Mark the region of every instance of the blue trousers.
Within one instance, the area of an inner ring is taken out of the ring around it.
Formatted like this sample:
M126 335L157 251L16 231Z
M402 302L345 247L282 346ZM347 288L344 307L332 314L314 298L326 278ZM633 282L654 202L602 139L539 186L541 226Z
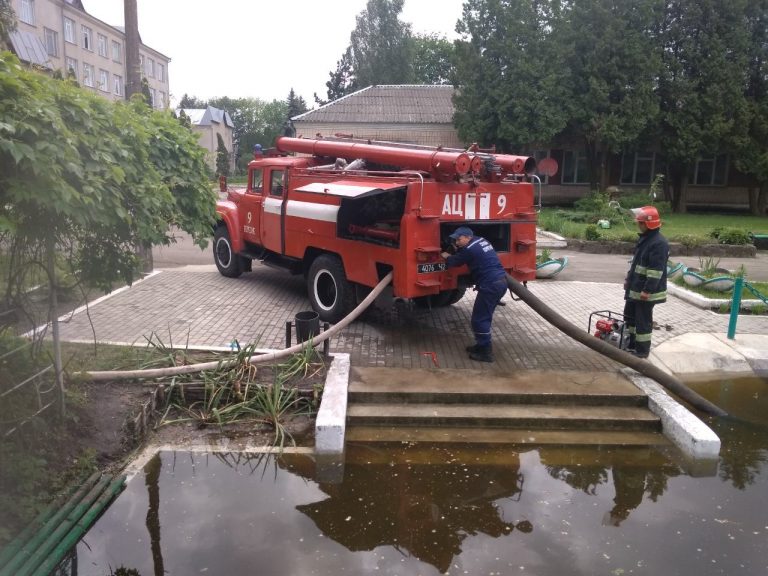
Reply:
M478 286L476 299L474 305L471 318L472 329L478 346L489 346L491 343L491 328L494 311L507 289L507 285L505 277L493 282L488 285Z

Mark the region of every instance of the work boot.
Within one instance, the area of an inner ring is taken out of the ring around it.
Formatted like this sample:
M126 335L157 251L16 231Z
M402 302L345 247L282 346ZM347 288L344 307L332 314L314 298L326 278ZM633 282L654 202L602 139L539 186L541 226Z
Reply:
M478 352L480 350L481 346L480 346L476 344L472 345L469 345L465 348L467 352L472 353Z
M477 346L475 351L471 352L469 355L470 359L481 362L493 363L494 359L491 345L485 346Z

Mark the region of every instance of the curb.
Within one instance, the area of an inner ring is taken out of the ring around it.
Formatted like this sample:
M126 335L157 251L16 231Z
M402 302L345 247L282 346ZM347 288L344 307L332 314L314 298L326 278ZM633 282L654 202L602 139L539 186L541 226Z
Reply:
M720 451L721 442L717 435L697 417L668 394L664 388L651 379L641 376L633 370L627 369L622 371L630 380L648 396L649 409L660 418L662 425L662 433L688 457L697 460L717 459Z
M711 299L676 285L674 282L668 282L667 287L668 293L673 295L680 299L701 309L717 309L724 305L731 304L731 299ZM747 299L741 301L740 309L751 309L756 306L764 304L760 300L754 299Z
M315 425L315 453L323 455L343 454L344 450L347 407L347 395L349 383L350 367L350 354L333 354L333 359L327 375L320 406L317 415Z

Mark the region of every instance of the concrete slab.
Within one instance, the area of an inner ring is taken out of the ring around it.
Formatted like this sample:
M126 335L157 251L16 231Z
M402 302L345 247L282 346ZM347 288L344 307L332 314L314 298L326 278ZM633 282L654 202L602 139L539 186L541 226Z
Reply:
M700 374L705 375L711 379L713 375L719 373L752 375L752 367L744 355L722 341L715 334L705 333L686 333L661 344L654 349L654 361L664 365L675 374L689 377Z
M736 334L733 340L727 338L727 335L716 334L716 338L731 348L737 353L745 357L755 374L762 377L768 377L768 335L752 334Z

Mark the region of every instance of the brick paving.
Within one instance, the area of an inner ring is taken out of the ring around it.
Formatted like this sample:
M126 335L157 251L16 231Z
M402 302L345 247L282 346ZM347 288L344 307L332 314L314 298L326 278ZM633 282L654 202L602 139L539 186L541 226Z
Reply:
M168 269L90 307L88 314L80 312L61 325L62 338L72 341L92 341L94 336L100 341L144 344L153 333L167 344L198 346L228 346L235 338L241 343L254 343L261 348L283 348L285 341L285 323L299 311L311 309L302 277L254 264L254 271L237 279L222 278L213 266ZM468 292L464 299L454 306L433 310L374 311L345 329L332 340L331 351L350 353L352 365L412 368L433 366L431 358L422 352L435 352L440 367L506 372L521 369L614 370L619 366L557 331L524 304L505 297L508 306L497 309L493 329L495 365L470 361L463 347L472 342L470 316L475 294ZM546 280L530 283L529 287L539 298L586 331L589 313L596 310L623 310L622 285L611 283L570 282ZM655 320L663 328L654 332L654 345L687 332L726 333L729 317L697 308L671 296L668 302L655 308ZM768 317L743 316L739 320L738 333L768 334Z

